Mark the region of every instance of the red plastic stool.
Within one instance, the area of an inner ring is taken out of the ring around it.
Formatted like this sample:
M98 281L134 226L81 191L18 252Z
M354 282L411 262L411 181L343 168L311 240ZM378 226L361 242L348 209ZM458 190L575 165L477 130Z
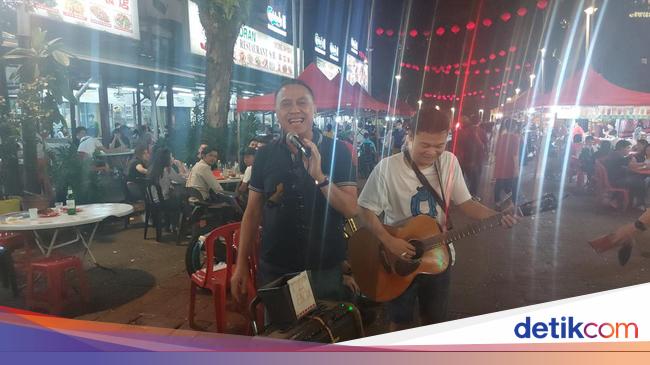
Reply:
M60 314L66 305L70 303L74 298L74 289L70 282L66 277L66 273L73 271L76 276L78 284L78 289L83 302L89 303L89 292L85 274L81 261L78 257L72 256L58 258L47 258L32 262L28 268L26 303L29 308L39 308L46 309L53 314ZM46 281L46 287L42 288L35 285L39 274L45 277Z

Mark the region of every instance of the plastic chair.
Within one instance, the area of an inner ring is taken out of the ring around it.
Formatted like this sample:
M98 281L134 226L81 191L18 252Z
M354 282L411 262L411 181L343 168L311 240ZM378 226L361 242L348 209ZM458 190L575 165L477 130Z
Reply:
M79 293L83 302L89 302L89 290L84 270L80 259L75 256L69 256L60 258L47 258L32 262L28 270L27 281L27 289L26 302L28 307L33 308L40 308L47 309L50 313L57 314L61 313L67 304L72 301L72 293L74 289L69 280L66 279L66 272L74 271L77 279L79 289ZM36 286L37 276L44 276L47 284L45 290L37 290Z
M226 298L230 280L233 271L235 267L236 257L235 251L238 245L240 222L237 222L224 225L210 232L205 239L206 255L204 267L197 271L191 275L190 299L189 314L189 324L191 328L198 329L194 321L195 313L196 292L198 287L211 291L213 297L215 312L216 327L218 332L223 332L225 328L226 322L225 318ZM222 239L225 243L226 247L226 262L224 266L219 267L215 267L215 244L219 244ZM255 294L255 289L253 280L249 280L249 286L248 290L249 296Z
M597 160L595 163L595 175L597 189L599 196L603 199L607 198L607 194L616 194L621 193L623 202L622 210L624 211L628 208L630 200L629 197L629 190L624 188L613 187L609 181L607 172L604 166L601 161Z
M162 191L160 185L151 181L146 181L144 189L145 201L145 216L144 239L147 240L147 234L150 218L153 219L153 226L156 231L156 241L160 241L162 230L162 215L164 212L165 206Z

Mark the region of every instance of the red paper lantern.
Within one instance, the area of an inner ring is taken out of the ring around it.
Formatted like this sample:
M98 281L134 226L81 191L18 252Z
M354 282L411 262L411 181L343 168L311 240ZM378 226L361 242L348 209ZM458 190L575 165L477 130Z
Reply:
M456 70L455 69L454 74L459 75L460 75L460 70Z
M430 67L429 65L425 65L424 68L425 71L428 72L430 71Z
M474 73L475 75L479 75L480 74L480 70L475 70Z
M498 96L501 94L498 92L494 94L496 95L494 96Z
M521 68L522 67L518 64L516 65L515 66L515 70L520 70Z
M375 32L377 35L378 36L382 36L384 33L385 32L383 28L382 27L378 27Z
M461 66L459 65L461 64L457 63L453 65L454 68L458 68Z
M481 99L485 99L485 95L481 95Z
M496 55L493 53L489 55L489 59L492 60L496 59Z
M423 36L428 37L432 34L431 33L430 31L425 31L421 34L423 34Z
M512 46L509 48L509 52L516 52L517 48L516 46Z
M385 33L386 35L386 36L390 37L394 35L394 30L392 29L388 29L388 31L387 29Z
M513 80L509 80L508 83L508 84L512 85L514 83Z
M490 27L492 24L492 20L488 18L484 18L482 22L483 26L488 27Z
M406 68L411 68L411 64L407 63L405 63L404 66Z
M504 57L506 54L505 50L500 50L498 53L498 54L500 57Z
M507 66L506 68L505 66L505 71L507 72L511 70L511 67Z
M460 27L458 25L454 24L451 28L451 32L455 34L458 34L456 33L460 32Z
M496 87L492 86L491 85L490 90L494 91L492 90L495 90L495 88Z
M490 74L490 70L488 69L487 69L483 72L486 74Z
M414 38L418 35L418 31L416 29L412 29L411 31L410 29L409 35L413 38Z
M530 68L531 66L532 65L528 62L526 62L525 65L526 68Z
M525 16L527 13L527 8L523 7L520 7L517 11L517 15L521 17Z
M445 34L445 29L444 27L440 27L436 29L436 35L441 36Z
M476 23L472 22L468 22L466 26L466 29L472 31L470 30L474 30L476 27Z
M496 68L495 67L494 72L499 73L500 73L501 69L500 68Z
M541 10L545 9L547 7L548 3L548 1L546 0L539 0L537 3L537 8Z
M477 64L477 60L474 59L470 61L471 65L476 65Z
M487 62L485 58L482 58L478 61L482 64L483 64Z
M501 21L508 22L511 18L511 14L508 12L503 13L500 17L503 20Z
M413 65L412 68L417 71L420 71L420 67L417 65Z

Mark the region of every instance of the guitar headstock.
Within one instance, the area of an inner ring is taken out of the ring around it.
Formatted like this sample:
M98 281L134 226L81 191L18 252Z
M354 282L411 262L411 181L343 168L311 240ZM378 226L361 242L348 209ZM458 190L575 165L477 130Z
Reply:
M518 206L519 213L523 216L531 216L539 212L545 212L549 211L556 210L558 206L558 200L554 193L545 193L540 200L535 200L524 203Z

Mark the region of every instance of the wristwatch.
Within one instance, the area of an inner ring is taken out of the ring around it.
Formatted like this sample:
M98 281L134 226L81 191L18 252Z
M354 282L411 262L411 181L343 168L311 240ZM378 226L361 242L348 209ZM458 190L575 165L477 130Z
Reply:
M647 228L645 224L639 220L636 220L634 223L635 228L640 231L646 231Z
M320 182L317 180L315 180L315 183L318 188L321 188L327 186L329 184L329 180L326 175L324 179L324 180Z

